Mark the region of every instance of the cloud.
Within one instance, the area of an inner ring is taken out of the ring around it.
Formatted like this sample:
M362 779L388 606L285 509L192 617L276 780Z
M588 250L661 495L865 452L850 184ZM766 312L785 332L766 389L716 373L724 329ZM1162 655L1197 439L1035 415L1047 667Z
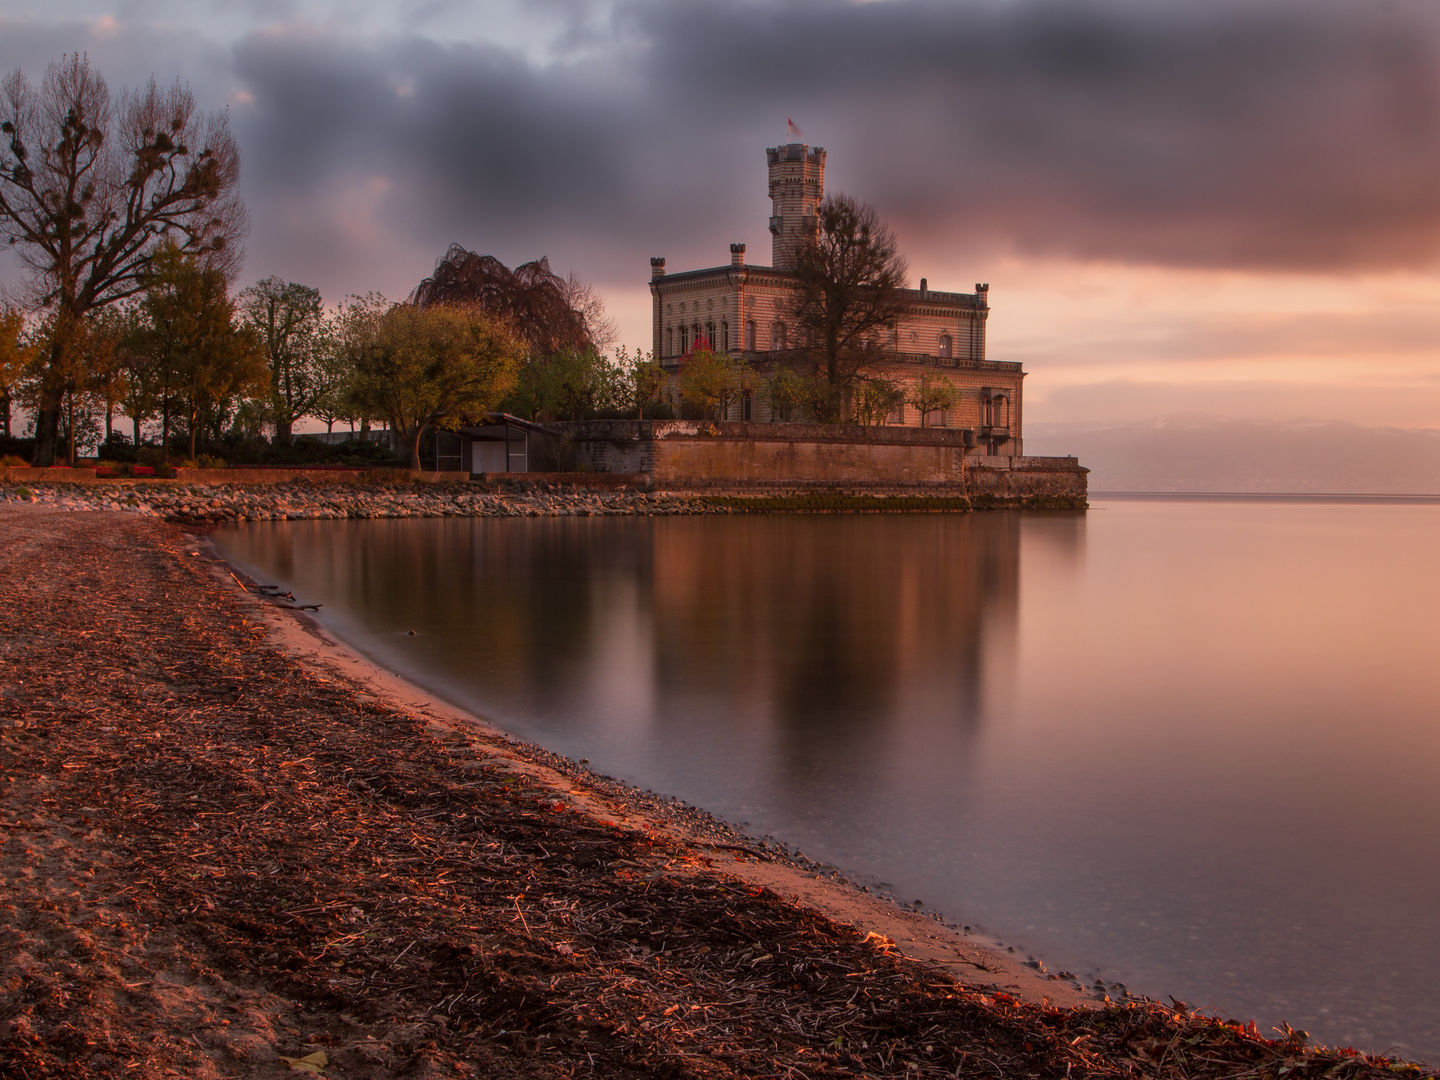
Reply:
M805 116L806 130L832 150L836 176L918 232L922 225L951 244L1000 243L1024 252L1193 266L1320 268L1412 264L1433 259L1440 228L1440 12L1426 3L1357 4L1322 0L1014 0L964 3L654 5L630 12L632 21L649 28L651 85L666 87L677 112L693 115L708 97L733 116L767 109Z
M747 239L765 260L763 146L778 141L787 114L830 150L830 184L876 202L916 254L1000 252L1175 266L1346 270L1431 264L1440 228L1440 9L1407 0L1361 5L1325 0L1031 0L849 4L807 2L668 4L645 0L621 5L605 27L585 24L573 59L541 64L500 46L396 37L347 41L331 32L283 26L250 35L235 48L235 74L255 103L243 130L256 199L302 188L321 200L328 186L357 172L390 176L396 233L438 253L451 239L518 258L561 251L615 279L643 276L646 254L665 252L676 266L720 263L729 239Z
M545 17L561 29L545 49L489 41L479 15L467 35L456 29L467 8L441 4L448 39L369 24L349 31L319 5L252 4L250 28L232 41L205 40L198 20L172 32L122 20L55 28L5 22L7 67L27 49L32 72L66 48L102 47L101 63L114 84L182 75L215 107L234 102L252 218L251 273L319 272L328 293L376 287L403 294L452 240L515 261L544 254L607 285L644 284L650 254L666 254L675 268L726 262L730 240L748 241L753 262L769 261L763 147L782 141L787 114L829 151L829 186L871 200L897 228L913 266L992 262L1004 256L1196 268L1336 272L1433 266L1440 237L1440 7L1418 0L942 0L713 0L705 5L625 0L608 7L553 0ZM363 194L371 253L356 248L355 207Z

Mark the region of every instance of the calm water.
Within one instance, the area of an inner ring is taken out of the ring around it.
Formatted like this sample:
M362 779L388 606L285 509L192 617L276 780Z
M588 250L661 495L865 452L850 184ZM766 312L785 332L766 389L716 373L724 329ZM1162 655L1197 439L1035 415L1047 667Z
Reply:
M679 796L985 930L1048 964L1273 1025L1284 1019L1324 1040L1440 1060L1440 505L1419 505L1103 500L1088 514L341 522L252 525L216 537L234 560L324 606L323 622L376 659L526 737L641 785Z

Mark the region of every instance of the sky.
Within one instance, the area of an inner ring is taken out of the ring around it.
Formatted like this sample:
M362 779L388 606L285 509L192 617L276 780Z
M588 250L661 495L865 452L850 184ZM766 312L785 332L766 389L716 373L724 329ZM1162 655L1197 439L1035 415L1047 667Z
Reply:
M0 69L38 78L64 52L84 51L113 87L186 82L207 108L226 111L244 156L242 185L252 222L242 283L274 275L320 287L328 302L375 290L402 299L454 241L512 264L542 256L596 284L628 345L649 347L649 256L664 255L672 271L727 263L729 242L746 242L751 262L770 261L764 148L785 142L787 117L828 154L827 188L869 200L897 233L914 283L957 292L991 284L990 358L1025 363L1027 421L1117 424L1183 412L1277 420L1332 419L1367 425L1440 428L1440 6L1428 0L712 0L395 0L385 3L291 0L0 0ZM13 258L0 254L0 281L15 278Z

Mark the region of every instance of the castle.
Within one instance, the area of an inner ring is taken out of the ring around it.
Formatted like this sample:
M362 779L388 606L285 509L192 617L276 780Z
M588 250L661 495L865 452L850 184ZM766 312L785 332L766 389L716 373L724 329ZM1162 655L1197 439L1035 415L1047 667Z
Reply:
M702 338L715 350L744 360L764 375L802 355L786 322L798 249L818 234L817 208L823 200L826 150L799 142L767 149L773 265L746 265L744 244L730 244L730 265L667 274L664 258L652 258L650 288L653 300L653 351L673 384L683 359ZM935 292L922 277L919 289L905 289L903 316L890 328L888 360L874 374L901 386L907 400L923 374L950 382L956 391L954 405L923 414L909 401L897 406L885 422L895 426L969 428L984 456L1022 454L1022 369L1019 363L990 361L986 356L986 326L989 314L988 284L977 284L975 293ZM730 406L724 420L775 421L764 394L750 394Z

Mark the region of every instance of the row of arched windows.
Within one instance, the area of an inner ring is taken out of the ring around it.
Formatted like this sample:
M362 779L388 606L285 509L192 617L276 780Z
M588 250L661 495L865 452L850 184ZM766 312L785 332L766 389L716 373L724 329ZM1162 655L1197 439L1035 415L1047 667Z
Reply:
M706 323L703 328L699 323L668 328L666 332L665 351L666 356L682 356L687 354L704 339L717 352L727 352L731 349L730 330L727 321L722 321L718 326L713 322ZM788 332L784 322L778 321L770 326L770 349L781 350L788 348ZM752 319L744 323L742 349L752 352L757 350L757 323Z
M681 356L689 353L703 339L717 352L729 352L731 347L729 321L721 321L717 329L715 322L708 322L702 327L698 322L687 326L672 327L666 330L665 354L669 356ZM787 326L782 320L770 324L769 350L783 350L789 347ZM753 319L745 321L741 346L744 351L753 352L757 350L757 322ZM938 345L938 357L947 359L955 356L954 338L948 334L941 334ZM892 327L890 337L892 347L898 345L898 330Z

